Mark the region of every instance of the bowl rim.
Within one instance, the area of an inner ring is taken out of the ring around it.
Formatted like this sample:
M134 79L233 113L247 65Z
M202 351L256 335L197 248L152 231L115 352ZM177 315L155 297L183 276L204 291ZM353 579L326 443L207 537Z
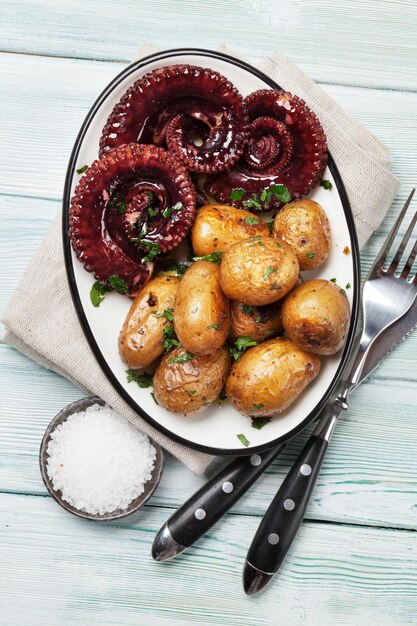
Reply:
M152 62L159 61L168 61L172 57L192 55L222 60L249 72L266 83L273 89L281 89L280 85L261 71L246 62L225 53L201 48L174 48L150 54L130 64L112 79L98 97L85 118L75 141L68 164L64 187L62 221L62 233L65 264L70 291L75 309L85 336L96 359L102 370L117 392L139 416L155 429L176 442L203 453L221 456L247 456L268 450L290 440L304 429L310 423L317 419L340 379L343 371L347 364L354 344L360 304L360 256L356 230L352 211L347 193L341 176L330 152L328 154L328 166L334 179L342 205L350 238L354 280L350 324L339 365L325 393L310 413L293 428L284 435L262 444L248 448L219 448L205 445L188 440L162 425L137 404L122 386L104 357L95 339L84 312L79 294L72 263L71 243L68 235L69 213L71 202L71 188L79 151L83 140L89 126L102 104L117 86L131 74Z
M160 482L164 468L165 458L165 454L163 448L149 436L144 433L156 450L156 456L151 477L145 484L143 493L133 500L126 509L116 509L110 513L100 514L93 514L79 510L63 499L62 493L54 488L46 469L47 453L47 449L52 433L59 425L63 423L73 414L84 410L91 406L97 404L104 407L107 403L98 396L87 396L87 397L74 401L62 409L50 422L45 431L40 445L39 454L39 464L41 476L44 484L49 493L60 506L77 517L94 521L109 521L121 519L129 516L136 512L146 503L156 490ZM151 484L150 491L146 491L146 484Z

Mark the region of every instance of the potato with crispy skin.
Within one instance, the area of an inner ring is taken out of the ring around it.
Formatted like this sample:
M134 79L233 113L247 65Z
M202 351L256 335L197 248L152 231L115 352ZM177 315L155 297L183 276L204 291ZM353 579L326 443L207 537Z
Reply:
M220 269L217 264L207 261L197 261L190 266L185 273L179 286L174 309L174 324L176 333L181 344L185 349L195 354L211 354L221 347L229 334L230 326L230 303L220 287Z
M145 368L164 352L163 343L163 328L169 322L163 314L167 310L173 311L177 290L180 282L178 278L166 276L152 279L135 298L131 306L119 335L119 352L123 362L131 368L136 369Z
M259 237L255 236L237 243L232 246L224 253L220 269L220 281L222 289L227 296L245 304L259 306L269 304L282 298L293 288L297 281L299 272L299 265L296 256L284 245L276 241L271 237Z
M216 251L224 251L236 242L251 236L269 236L269 230L266 224L257 216L249 212L226 205L208 204L198 209L192 231L192 246L196 255L201 256L207 255Z
M320 361L316 356L303 351L287 338L276 338L262 343L252 348L248 349L232 367L226 382L226 393L236 410L252 417L258 417L275 415L287 409L296 399L305 388L317 375L320 369Z
M250 337L255 341L259 342L272 337L279 333L282 329L282 322L281 301L275 302L269 305L258 307L251 305L247 305L241 302L231 301L231 327L230 336L234 341L239 337Z
M288 296L283 305L282 317L284 329L289 337L302 349L308 352L321 355L330 355L339 351L343 346L348 329L350 313L348 300L345 293L335 283L326 280L318 279L304 282Z
M186 351L183 347L179 347L163 357L155 373L153 380L154 393L157 403L172 412L187 415L200 412L212 403L219 395L224 385L230 364L230 358L229 351L224 347L209 355L193 355Z
M329 221L323 209L317 202L307 199L302 199L288 203L278 212L273 225L273 235L276 240L286 243L297 257L299 262L300 271L315 269L324 263L328 257L330 249L331 234Z

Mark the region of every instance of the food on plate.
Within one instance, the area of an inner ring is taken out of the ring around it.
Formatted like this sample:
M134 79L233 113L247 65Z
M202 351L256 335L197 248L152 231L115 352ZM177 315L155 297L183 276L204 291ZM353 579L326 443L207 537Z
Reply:
M196 66L179 64L157 69L147 74L134 83L115 106L106 123L100 142L100 155L122 144L137 142L152 144L166 148L189 169L199 172L219 172L233 165L243 152L247 139L247 113L240 94L230 81L216 71Z
M282 314L283 325L287 335L302 349L308 352L321 355L330 355L339 351L343 345L349 326L349 304L345 291L332 282L326 280L318 279L304 282L293 291L286 299L283 305Z
M230 363L229 351L223 347L208 355L194 355L186 351L183 347L179 347L163 357L155 373L153 381L155 398L158 404L172 412L187 415L199 412L211 404L219 395L224 385Z
M320 369L320 361L317 356L305 352L287 338L276 338L264 342L247 350L232 367L226 382L226 393L236 410L252 417L272 416L285 410L291 405L305 388L317 375Z
M329 221L323 209L317 202L307 199L301 199L287 203L278 213L273 224L273 235L276 240L287 244L297 257L299 263L300 271L313 270L325 262L329 254L331 237Z
M327 145L325 133L316 115L310 110L302 99L282 90L270 90L262 89L249 94L244 100L250 117L249 138L245 150L238 162L225 172L208 176L204 186L206 193L223 203L228 203L233 196L235 205L240 207L261 210L279 206L293 198L298 198L306 194L319 184L327 163ZM288 195L284 195L282 185L286 187ZM238 196L234 190L242 190Z
M282 318L281 301L275 302L269 305L261 306L248 305L241 302L232 301L230 309L231 311L231 327L230 336L233 341L240 337L250 337L253 341L258 342L268 339L279 333L282 329Z
M137 294L152 275L155 256L173 249L184 239L192 224L195 215L196 201L195 189L188 174L182 164L175 157L164 150L151 145L130 144L122 146L105 154L91 165L81 179L75 191L69 214L69 235L78 259L83 263L86 270L91 272L106 285L113 286L117 278L118 290L133 297Z
M153 278L136 297L132 303L119 335L119 353L124 363L133 369L142 369L149 365L164 352L164 331L172 319L172 314L180 279L170 276Z
M269 304L282 298L293 288L297 281L299 272L298 260L291 250L271 237L259 237L255 236L232 245L223 255L220 271L220 281L222 289L227 296L242 303L252 305L262 305Z
M269 236L269 230L267 225L260 218L249 212L240 210L232 206L213 204L207 204L198 209L193 227L191 233L193 249L196 255L201 256L207 255L216 251L224 251L235 243L251 236Z
M229 80L214 70L198 66L178 64L156 69L136 81L114 106L101 135L98 161L77 170L82 175L71 202L68 233L77 257L97 279L90 295L93 306L99 306L105 292L112 288L134 299L119 335L119 353L127 367L128 380L144 388L152 384L152 375L144 368L157 367L153 380L155 401L171 412L189 415L202 411L218 397L226 382L226 393L238 411L253 418L275 416L289 407L321 370L317 354L333 354L342 347L348 328L349 308L345 292L329 281L313 280L299 285L299 273L320 267L329 256L331 238L329 222L320 204L304 197L320 183L328 160L326 136L317 117L300 98L281 89L260 89L243 98ZM273 221L262 221L260 212L272 212ZM230 370L231 355L235 361Z
M203 260L193 263L187 270L181 280L176 299L174 310L174 325L177 336L183 347L194 354L211 354L223 345L229 333L230 327L230 303L220 287L220 267L215 263Z

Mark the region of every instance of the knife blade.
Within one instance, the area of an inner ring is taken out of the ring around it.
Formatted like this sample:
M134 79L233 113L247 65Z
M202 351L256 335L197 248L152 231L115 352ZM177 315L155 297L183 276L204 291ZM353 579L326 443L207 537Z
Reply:
M381 360L399 345L405 338L417 325L417 306L412 306L406 314L392 326L380 335L374 342L372 349L369 353L365 362L358 382L355 387L371 374L379 365Z

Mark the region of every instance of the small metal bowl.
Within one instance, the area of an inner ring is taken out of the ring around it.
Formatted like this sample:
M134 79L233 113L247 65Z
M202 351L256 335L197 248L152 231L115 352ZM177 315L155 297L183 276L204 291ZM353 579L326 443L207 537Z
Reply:
M47 452L47 448L51 437L51 433L61 424L67 420L69 416L75 413L84 411L89 407L95 404L104 406L105 402L97 396L92 396L76 401L68 405L53 418L46 430L41 443L39 457L40 469L43 481L47 489L57 503L67 511L79 517L86 519L100 521L107 521L120 519L128 516L134 513L143 506L155 491L160 481L162 475L164 463L164 453L162 447L149 437L150 443L156 448L156 456L151 478L144 484L144 492L130 503L126 509L116 509L110 513L102 514L91 514L77 509L64 500L60 491L54 489L52 482L47 473L46 465L48 457Z

